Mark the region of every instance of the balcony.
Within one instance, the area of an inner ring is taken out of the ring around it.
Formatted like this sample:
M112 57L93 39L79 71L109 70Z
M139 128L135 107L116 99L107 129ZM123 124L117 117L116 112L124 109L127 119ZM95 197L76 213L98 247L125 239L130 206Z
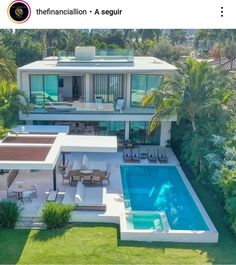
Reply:
M38 105L32 104L30 114L37 114L41 113L46 114L46 113L53 114L59 114L63 113L78 114L118 114L122 115L133 114L153 114L155 109L151 108L129 107L125 107L125 106L121 108L115 103L105 103L83 102L79 101L75 100L77 101L68 102L62 101L64 102L50 102L46 103L43 105Z

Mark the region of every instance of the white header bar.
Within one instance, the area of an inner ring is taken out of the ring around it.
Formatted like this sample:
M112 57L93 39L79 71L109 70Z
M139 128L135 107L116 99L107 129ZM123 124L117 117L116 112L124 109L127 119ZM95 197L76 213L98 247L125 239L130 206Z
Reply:
M76 28L81 29L90 28L94 29L109 28L184 28L236 28L235 9L236 11L236 1L230 0L166 0L161 1L153 0L140 1L126 0L119 0L115 1L107 0L86 0L84 1L70 0L65 1L61 0L43 0L39 1L31 0L25 0L31 10L31 14L27 21L21 24L15 23L10 19L7 11L9 6L13 0L2 0L0 7L0 28L31 28L35 29L64 28Z

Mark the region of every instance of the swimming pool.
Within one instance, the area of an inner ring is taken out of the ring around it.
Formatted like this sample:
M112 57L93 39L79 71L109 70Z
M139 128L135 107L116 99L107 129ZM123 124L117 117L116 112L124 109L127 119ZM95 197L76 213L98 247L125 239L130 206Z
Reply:
M173 232L174 231L179 234L183 231L188 234L194 231L195 234L201 234L204 232L217 232L214 227L188 181L184 179L179 170L175 165L162 166L148 165L120 165L121 177L124 197L125 209L125 214L126 228L130 231L142 232L155 231L162 232L169 231ZM200 212L199 207L202 208Z
M163 211L166 213L171 229L180 230L209 230L194 201L182 180L175 166L121 166L122 183L125 200L125 206L127 210L136 211Z

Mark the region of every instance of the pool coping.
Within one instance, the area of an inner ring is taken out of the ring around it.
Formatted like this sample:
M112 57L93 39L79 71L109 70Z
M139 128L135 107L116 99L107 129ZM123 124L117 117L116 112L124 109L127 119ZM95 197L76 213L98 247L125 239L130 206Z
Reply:
M219 234L201 202L183 171L179 164L172 163L170 164L160 164L154 165L144 164L141 166L154 166L158 167L165 166L175 166L184 183L198 209L209 229L210 230L178 230L166 229L162 231L153 229L147 230L137 229L135 230L127 229L126 214L126 210L120 214L120 234L122 240L141 241L152 241L175 242L202 243L218 243ZM134 166L131 164L123 164L119 166ZM123 191L123 184L122 186L122 193ZM125 199L123 203L125 204Z

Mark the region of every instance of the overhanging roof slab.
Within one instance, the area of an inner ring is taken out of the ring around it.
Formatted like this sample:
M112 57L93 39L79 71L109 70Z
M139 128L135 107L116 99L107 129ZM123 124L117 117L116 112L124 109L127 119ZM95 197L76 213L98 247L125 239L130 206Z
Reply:
M117 152L117 136L89 136L67 135L63 133L59 133L55 140L52 144L48 144L34 143L16 143L15 142L19 142L14 139L13 143L5 142L0 142L0 169L15 169L28 170L32 169L37 170L52 170L55 166L57 162L61 152L105 152L112 153ZM31 137L30 136L23 136L25 137Z
M62 136L61 151L68 152L113 152L111 153L117 152L117 137L115 136L86 136L68 135L64 135L66 136Z

